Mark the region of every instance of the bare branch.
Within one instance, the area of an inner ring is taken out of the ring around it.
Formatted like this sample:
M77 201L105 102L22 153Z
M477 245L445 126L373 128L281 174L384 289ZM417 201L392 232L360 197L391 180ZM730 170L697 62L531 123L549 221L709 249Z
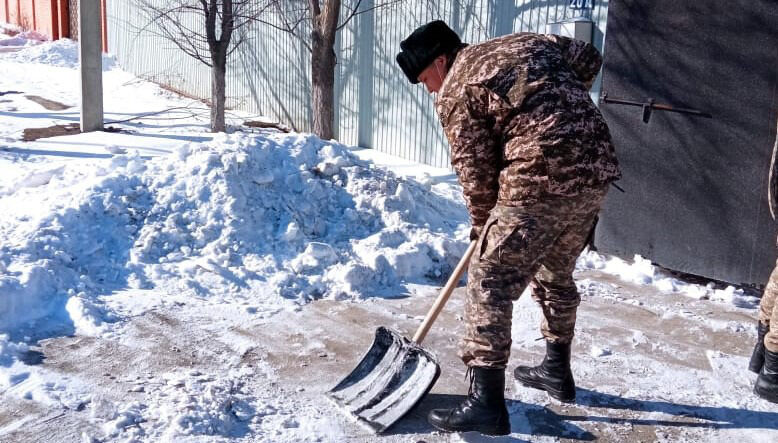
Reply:
M186 54L210 66L206 53L204 42L195 31L189 28L184 24L183 15L191 12L190 8L182 4L171 6L166 9L158 7L147 0L141 0L139 3L145 10L149 19L149 23L141 29L141 32L146 31L170 41ZM156 25L156 30L150 25Z
M227 53L228 58L232 53L233 53L247 40L246 38L242 36L235 42L233 46Z
M219 41L220 46L226 51L230 41L233 30L234 20L233 15L233 5L232 0L223 0L222 10L221 33Z
M283 7L280 0L271 0L268 5L268 10L271 6L275 15L281 21L281 25L259 18L255 18L254 20L277 30L291 34L298 39L309 52L312 52L312 48L307 39L300 31L300 26L306 19L305 15L309 10L310 4L307 6L300 6L297 8L285 9L284 6L290 6L285 0Z
M362 3L362 0L358 0L356 5L354 7L351 12L346 18L341 25L339 25L336 29L336 30L340 30L341 29L356 15L358 10Z
M357 4L352 11L348 16L336 29L338 31L345 27L354 17L368 12L401 3L406 0L391 0L380 3L368 8L362 10L358 10L362 0L359 0Z

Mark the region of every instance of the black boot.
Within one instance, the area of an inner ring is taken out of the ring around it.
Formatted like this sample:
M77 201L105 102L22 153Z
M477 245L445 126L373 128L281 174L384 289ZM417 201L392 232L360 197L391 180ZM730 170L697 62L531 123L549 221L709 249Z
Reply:
M774 403L778 403L778 354L765 349L764 356L764 364L758 377L753 391L760 397Z
M547 341L546 355L542 363L537 367L518 366L514 372L515 378L525 386L544 390L552 397L563 402L574 402L576 393L574 380L570 366L571 348L571 343L552 343Z
M504 398L505 376L505 370L476 367L472 367L467 370L472 372L468 397L458 407L451 409L436 409L431 411L428 416L428 422L437 429L449 432L460 432L475 431L488 435L505 435L510 433L510 422Z
M764 354L765 350L764 343L764 338L770 327L758 321L758 339L753 351L749 365L749 370L756 373L760 372L764 363Z

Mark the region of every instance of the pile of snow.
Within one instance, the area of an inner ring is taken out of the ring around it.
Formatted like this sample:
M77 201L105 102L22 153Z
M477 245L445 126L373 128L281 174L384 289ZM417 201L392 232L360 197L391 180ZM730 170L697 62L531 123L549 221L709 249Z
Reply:
M0 23L0 34L5 34L11 36L23 31L23 29L17 25L9 23L1 22Z
M69 39L61 39L44 45L30 44L29 42L19 46L26 46L21 50L7 55L6 60L20 63L42 64L49 66L72 68L78 68L79 64L79 58L78 43ZM116 68L116 61L114 55L103 54L103 72Z
M175 155L146 160L136 155L121 155L100 163L65 162L48 167L45 179L5 181L0 193L0 213L4 214L0 235L0 332L33 328L36 320L47 317L46 325L64 325L86 335L100 334L114 318L97 298L122 288L157 288L169 293L249 299L254 305L300 304L316 298L390 297L405 294L409 283L429 284L443 282L465 249L468 215L461 199L436 190L436 185L403 178L356 157L344 146L307 135L220 135L210 143L184 145Z
M759 303L759 298L745 294L744 290L729 286L724 289L717 289L712 282L704 286L686 282L671 276L659 269L648 260L639 255L635 255L632 264L618 257L602 255L596 252L586 250L578 259L576 266L578 270L594 269L619 277L621 280L639 285L651 285L663 292L680 294L698 299L707 299L724 302L738 307L749 308L756 308Z
M0 47L24 47L37 45L48 40L46 36L34 30L25 31L17 26L3 23L0 23Z

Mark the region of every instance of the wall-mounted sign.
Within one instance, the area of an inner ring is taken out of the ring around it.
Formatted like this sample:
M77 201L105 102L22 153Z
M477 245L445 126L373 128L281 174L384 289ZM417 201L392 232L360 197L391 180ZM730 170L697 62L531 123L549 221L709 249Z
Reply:
M573 10L578 10L593 9L593 4L594 0L570 0L568 7Z

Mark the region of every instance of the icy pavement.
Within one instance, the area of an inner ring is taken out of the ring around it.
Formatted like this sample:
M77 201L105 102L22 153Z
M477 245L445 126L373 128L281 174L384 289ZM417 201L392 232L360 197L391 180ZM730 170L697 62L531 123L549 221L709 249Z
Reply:
M459 288L431 332L425 346L438 354L443 373L435 388L420 406L379 440L336 410L322 395L352 368L370 344L376 327L387 324L411 336L435 294L432 288L402 300L374 298L358 302L320 300L264 318L235 305L195 298L145 310L137 306L111 337L70 336L44 340L30 347L42 361L25 366L29 376L2 396L7 411L0 414L0 433L6 441L77 441L85 436L88 441L221 441L227 439L270 442L323 441L443 442L448 441L722 441L765 442L777 437L775 406L754 397L750 391L755 376L744 370L753 337L751 311L708 300L698 300L658 293L650 287L624 283L590 271L579 272L583 296L574 351L574 369L579 389L576 405L559 404L542 393L509 382L512 438L486 439L476 435L447 436L434 432L423 419L428 409L455 404L467 390L463 367L456 357L456 339L462 331L463 290ZM541 314L527 293L515 307L511 371L517 364L540 361L543 350L538 327ZM121 294L125 301L155 296L156 291Z
M77 108L51 112L25 96L34 95L73 106L77 97L75 45L66 41L27 46L0 59L0 251L0 441L267 441L377 441L326 401L322 394L350 370L370 343L376 326L390 326L410 336L467 244L468 217L453 174L307 135L269 131L210 134L201 104L176 96L118 69L111 57L105 57L106 117L126 132L82 134L21 142L21 130L77 121ZM439 355L444 374L426 400L379 441L724 441L778 441L776 408L749 393L755 377L744 368L755 337L756 299L738 289L688 284L666 274L639 256L628 261L587 251L578 261L577 275L583 298L577 331L574 368L579 387L576 405L554 404L543 393L509 385L512 437L501 439L436 434L423 420L426 410L458 401L467 390L455 351L462 328L462 289L458 290L424 344ZM540 312L526 293L515 308L512 365L541 361ZM230 121L237 126L242 115L232 112Z

